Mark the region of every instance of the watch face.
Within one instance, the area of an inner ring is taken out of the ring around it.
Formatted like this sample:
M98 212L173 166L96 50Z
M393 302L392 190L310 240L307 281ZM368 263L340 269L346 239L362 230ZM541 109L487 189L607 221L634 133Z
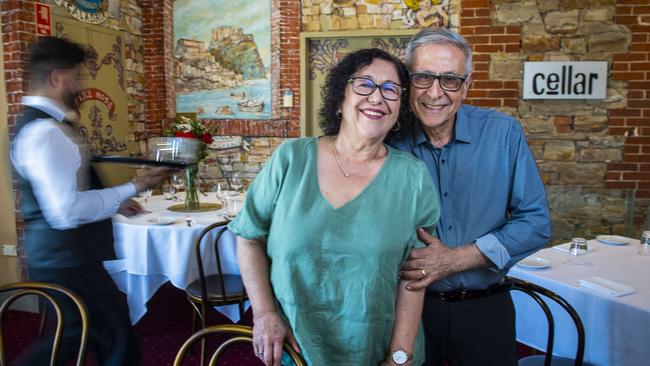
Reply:
M408 355L404 350L398 349L392 353L392 359L394 363L398 365L402 365L406 363L408 360Z

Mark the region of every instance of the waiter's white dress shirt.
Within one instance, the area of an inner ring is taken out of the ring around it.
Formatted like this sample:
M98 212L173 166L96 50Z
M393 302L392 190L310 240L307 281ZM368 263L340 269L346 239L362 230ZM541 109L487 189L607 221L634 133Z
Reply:
M17 173L30 182L35 196L48 223L55 229L65 229L74 228L80 225L105 219L115 214L123 201L135 195L136 191L134 184L130 182L110 188L95 190L87 190L89 182L79 181L77 175L78 170L90 163L90 157L86 147L80 143L75 131L63 122L65 115L64 109L52 99L39 96L26 96L21 99L23 105L42 110L55 118L35 119L22 128L12 144L11 159Z

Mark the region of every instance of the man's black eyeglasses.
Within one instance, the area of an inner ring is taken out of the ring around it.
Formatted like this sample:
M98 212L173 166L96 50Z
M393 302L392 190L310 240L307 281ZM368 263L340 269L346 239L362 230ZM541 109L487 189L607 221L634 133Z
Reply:
M420 89L426 89L432 86L435 80L439 80L439 84L442 89L446 91L454 92L460 90L464 82L468 78L449 75L436 75L431 73L425 72L419 72L410 74L410 79L413 86Z
M383 98L387 100L394 101L399 100L403 91L402 85L389 81L379 84L371 79L364 77L351 77L347 82L352 85L352 89L357 95L367 96L373 93L378 87Z

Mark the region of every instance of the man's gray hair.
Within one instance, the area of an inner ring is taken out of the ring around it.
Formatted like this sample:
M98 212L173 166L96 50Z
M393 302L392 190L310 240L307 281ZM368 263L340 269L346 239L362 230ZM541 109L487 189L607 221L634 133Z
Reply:
M431 27L433 28L427 28L414 35L410 41L406 51L406 63L409 68L411 67L416 49L420 46L432 44L450 44L460 49L465 56L465 64L466 74L472 73L472 49L466 39L457 33L445 28Z

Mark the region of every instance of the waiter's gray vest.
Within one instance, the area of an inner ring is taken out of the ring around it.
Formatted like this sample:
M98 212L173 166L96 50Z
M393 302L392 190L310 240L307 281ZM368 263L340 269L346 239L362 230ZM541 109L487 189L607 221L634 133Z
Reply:
M20 190L20 208L24 223L24 245L28 267L39 268L68 268L94 264L106 260L115 259L112 225L111 220L107 219L79 226L73 229L58 230L51 227L44 217L32 189L31 183L19 174L16 175ZM16 137L26 124L36 119L53 118L48 114L36 108L25 106L17 124ZM89 189L99 189L103 188L98 176L93 168L77 172L78 176L85 174L90 185Z

